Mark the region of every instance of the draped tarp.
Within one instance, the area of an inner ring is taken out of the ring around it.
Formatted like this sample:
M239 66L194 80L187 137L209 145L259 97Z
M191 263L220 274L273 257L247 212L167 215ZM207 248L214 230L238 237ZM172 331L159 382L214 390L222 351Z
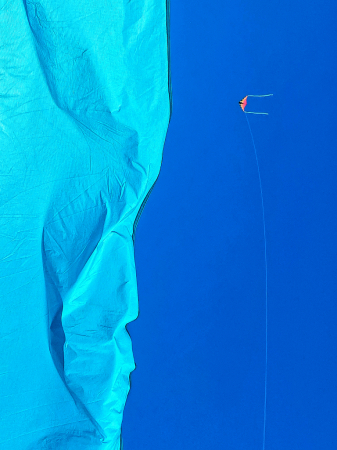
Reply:
M0 0L0 346L0 450L116 450L121 448L121 425L124 406L130 386L129 377L135 367L130 337L125 326L139 315L133 245L134 229L149 192L159 173L164 142L170 115L170 97L168 39L168 6L165 0Z

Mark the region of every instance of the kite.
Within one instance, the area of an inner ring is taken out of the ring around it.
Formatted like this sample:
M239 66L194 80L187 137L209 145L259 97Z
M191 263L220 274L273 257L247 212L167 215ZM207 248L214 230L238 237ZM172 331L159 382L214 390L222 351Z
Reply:
M244 112L246 111L244 111L247 104L247 100L248 96L246 96L241 100L240 99L239 103L241 107L241 108Z
M247 98L250 97L266 97L274 95L272 94L268 94L264 95L249 95L245 96L242 100L239 101L240 106L243 112L244 112L247 114L253 114L268 115L268 113L262 112L257 112L245 111L245 108L247 104Z

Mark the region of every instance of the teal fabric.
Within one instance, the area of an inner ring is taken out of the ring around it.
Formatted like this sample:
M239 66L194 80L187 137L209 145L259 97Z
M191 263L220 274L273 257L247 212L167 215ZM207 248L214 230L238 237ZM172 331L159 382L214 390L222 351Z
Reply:
M139 315L133 242L135 226L150 190L159 174L164 143L170 116L170 97L168 39L168 7L165 0L0 0L0 329L1 345L0 368L0 450L13 450L116 450L121 448L121 426L124 406L130 388L129 377L135 367L130 337L125 326Z

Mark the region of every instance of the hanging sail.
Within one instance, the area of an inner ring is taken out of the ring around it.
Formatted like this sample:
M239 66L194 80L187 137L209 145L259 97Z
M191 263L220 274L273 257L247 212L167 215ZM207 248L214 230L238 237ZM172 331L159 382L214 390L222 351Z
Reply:
M129 377L135 367L130 337L125 326L139 315L133 243L135 225L150 190L159 174L164 141L170 116L170 96L168 46L168 16L166 0L144 0L101 2L93 0L2 1L1 14L7 18L0 23L0 56L1 78L0 113L0 226L0 334L2 341L0 364L0 448L4 450L119 450L121 446L121 425L124 407L130 386Z

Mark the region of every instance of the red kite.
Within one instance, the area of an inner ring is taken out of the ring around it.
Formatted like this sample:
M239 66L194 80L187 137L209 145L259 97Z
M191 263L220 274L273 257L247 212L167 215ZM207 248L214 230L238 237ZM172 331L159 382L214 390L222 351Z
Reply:
M271 96L274 94L269 94L265 95L248 95L246 96L241 100L239 102L241 108L245 113L258 114L268 115L268 113L260 112L255 112L245 111L245 108L247 104L247 98L250 97L264 97Z
M247 104L247 97L249 96L244 97L241 101L240 99L239 103L243 111L245 112L244 110Z

